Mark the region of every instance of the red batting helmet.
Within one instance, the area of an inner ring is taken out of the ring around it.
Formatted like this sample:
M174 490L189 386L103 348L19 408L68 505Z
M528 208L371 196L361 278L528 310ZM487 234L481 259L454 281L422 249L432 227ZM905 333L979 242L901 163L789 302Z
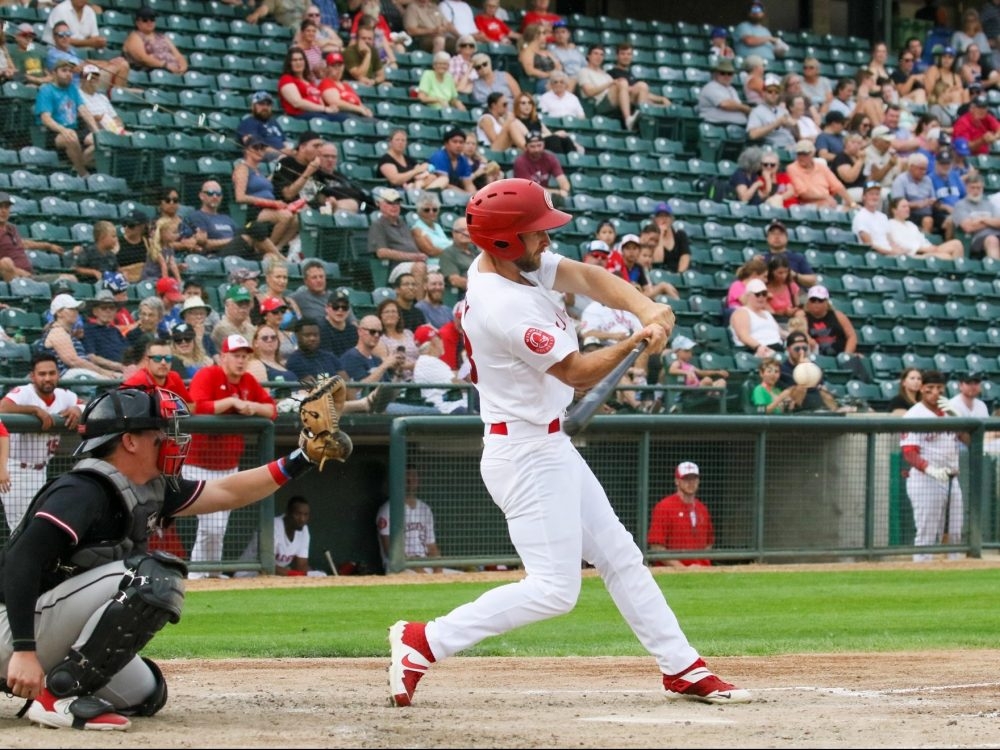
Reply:
M519 234L527 232L549 230L565 225L573 218L568 214L553 207L550 193L536 183L526 179L510 178L491 183L479 190L468 203L466 215L469 235L475 244L488 253L500 259L512 261L521 257L526 250Z

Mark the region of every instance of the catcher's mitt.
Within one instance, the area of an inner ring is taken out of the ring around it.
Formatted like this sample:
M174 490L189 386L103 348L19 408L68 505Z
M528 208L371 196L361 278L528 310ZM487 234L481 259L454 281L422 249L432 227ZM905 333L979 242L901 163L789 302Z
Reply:
M343 462L352 454L353 446L350 437L339 429L339 417L343 409L346 398L346 385L338 375L321 379L300 402L299 413L302 426L299 437L299 447L311 462L318 465L321 471L328 458Z

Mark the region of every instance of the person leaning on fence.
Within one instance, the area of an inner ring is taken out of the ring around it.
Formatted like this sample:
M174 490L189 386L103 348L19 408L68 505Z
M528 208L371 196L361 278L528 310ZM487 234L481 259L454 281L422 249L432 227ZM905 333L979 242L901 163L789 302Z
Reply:
M961 484L958 480L961 445L969 446L969 433L939 432L924 433L909 431L902 434L900 443L904 460L910 468L906 481L906 491L912 508L915 527L914 547L942 544L946 533L950 544L961 544L964 525L964 508ZM903 415L903 419L925 419L937 417L957 416L944 396L946 385L945 376L938 370L923 370L919 401ZM934 556L924 553L913 554L913 562L930 562ZM962 558L962 554L950 553L949 559Z
M0 414L21 414L36 417L40 423L40 431L15 432L9 439L9 460L0 460L0 488L5 478L9 481L9 486L3 489L3 502L7 525L11 531L16 528L27 511L32 499L47 481L47 465L59 448L60 436L52 416L61 416L63 429L75 431L80 419L83 403L77 394L70 390L58 387L59 376L55 357L42 353L33 356L28 376L29 384L12 387L0 401ZM6 428L0 425L0 439L6 434ZM0 454L4 450L0 442Z

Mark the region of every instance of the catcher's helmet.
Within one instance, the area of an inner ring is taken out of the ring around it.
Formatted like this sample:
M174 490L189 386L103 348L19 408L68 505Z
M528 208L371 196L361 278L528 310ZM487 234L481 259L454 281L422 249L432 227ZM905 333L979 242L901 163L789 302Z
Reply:
M180 433L178 419L190 415L186 404L176 393L160 388L145 390L138 388L123 388L107 391L93 399L83 412L78 429L82 439L73 455L90 452L127 432L157 429L164 430L166 437L160 445L157 464L161 472L168 476L178 476L190 443L190 435Z
M475 244L488 253L502 260L515 261L525 253L525 247L519 234L552 229L568 224L572 217L568 214L553 207L550 193L536 183L526 179L510 178L491 183L479 190L468 203L466 216L469 234Z

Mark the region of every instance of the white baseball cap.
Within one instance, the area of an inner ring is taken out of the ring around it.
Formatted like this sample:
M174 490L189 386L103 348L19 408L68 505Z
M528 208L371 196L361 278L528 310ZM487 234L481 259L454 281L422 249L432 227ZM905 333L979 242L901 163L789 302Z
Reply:
M695 348L696 344L693 340L683 335L678 335L673 339L671 347L676 350L690 350Z
M60 311L67 308L78 309L82 307L84 303L76 300L71 294L60 294L53 298L50 304L50 314L55 315Z
M223 341L221 349L222 353L230 353L243 350L248 351L253 351L253 348L246 338L239 334L231 334Z
M639 245L641 244L640 238L636 235L630 233L623 236L619 244L619 247L623 247L627 244L632 243Z
M766 284L760 278L754 278L745 284L745 288L747 292L754 293L762 292L767 290Z
M700 476L699 466L695 463L690 461L684 461L677 465L675 472L675 477L679 479L690 475Z

